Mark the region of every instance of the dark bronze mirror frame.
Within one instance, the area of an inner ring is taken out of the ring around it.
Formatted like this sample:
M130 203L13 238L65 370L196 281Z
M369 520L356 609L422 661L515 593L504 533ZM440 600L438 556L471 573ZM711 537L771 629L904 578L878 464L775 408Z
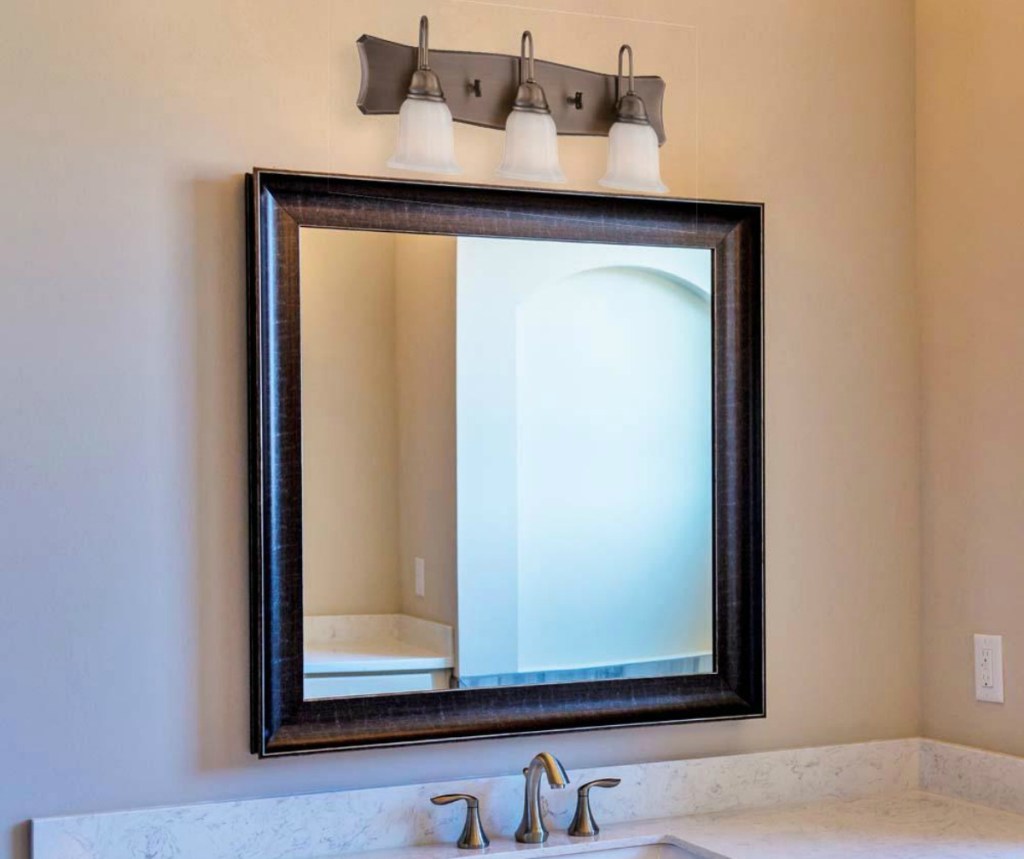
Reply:
M765 716L763 564L764 548L762 364L763 205L529 190L256 170L246 181L248 253L252 752L263 757L345 749L694 721ZM299 300L299 227L327 228L707 248L713 251L714 674L459 690L305 701L303 691Z

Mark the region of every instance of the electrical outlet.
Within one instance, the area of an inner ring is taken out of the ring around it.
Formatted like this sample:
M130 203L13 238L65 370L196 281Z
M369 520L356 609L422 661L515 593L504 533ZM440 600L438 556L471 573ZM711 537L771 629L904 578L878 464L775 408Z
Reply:
M976 697L978 701L993 703L1004 703L1003 678L1002 636L975 634L974 640L975 674Z
M414 564L415 572L415 592L418 597L425 598L425 563L424 559L417 557Z

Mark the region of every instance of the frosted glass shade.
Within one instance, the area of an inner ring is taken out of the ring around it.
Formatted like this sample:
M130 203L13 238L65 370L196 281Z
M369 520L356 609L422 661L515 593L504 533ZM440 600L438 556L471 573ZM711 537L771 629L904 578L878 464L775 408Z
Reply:
M442 101L406 98L400 109L398 139L394 153L387 162L388 167L422 172L455 174L463 172L455 160L453 119L447 104Z
M523 110L513 110L507 120L505 134L504 153L502 161L496 172L499 177L529 181L561 183L567 181L559 163L556 125L550 114Z
M602 186L628 190L663 193L669 189L661 181L657 133L650 125L622 122L615 122L610 130L607 169L603 178L599 180Z

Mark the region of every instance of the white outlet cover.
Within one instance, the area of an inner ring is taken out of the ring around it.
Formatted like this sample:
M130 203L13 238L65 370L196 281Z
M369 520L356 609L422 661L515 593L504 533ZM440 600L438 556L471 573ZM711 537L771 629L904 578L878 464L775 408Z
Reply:
M975 634L974 639L975 687L977 701L1004 704L1002 641L1002 636L997 635Z
M425 597L425 563L424 559L417 557L414 564L415 572L415 592L418 597Z

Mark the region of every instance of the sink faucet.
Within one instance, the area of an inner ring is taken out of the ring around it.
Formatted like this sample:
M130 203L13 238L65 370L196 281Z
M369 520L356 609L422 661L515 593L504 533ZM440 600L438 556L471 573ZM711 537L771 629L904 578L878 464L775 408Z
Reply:
M569 784L569 778L560 762L551 754L543 752L536 755L524 771L525 782L524 810L522 819L515 835L516 841L522 843L542 843L547 840L549 833L544 823L540 806L541 773L546 773L549 786L560 790Z

